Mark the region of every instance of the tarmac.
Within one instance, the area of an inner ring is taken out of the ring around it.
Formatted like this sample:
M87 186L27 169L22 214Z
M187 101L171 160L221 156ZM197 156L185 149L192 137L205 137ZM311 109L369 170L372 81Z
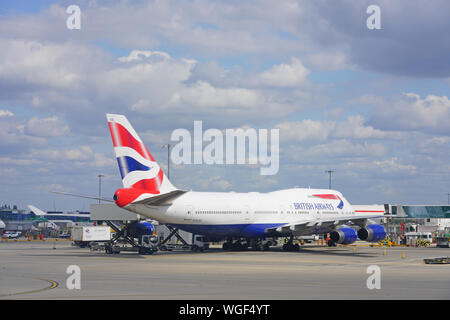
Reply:
M450 264L437 265L425 264L423 259L450 256L450 248L427 248L395 247L389 248L364 246L356 247L329 247L313 245L304 246L299 252L285 252L276 247L268 251L258 251L226 252L219 249L211 249L202 253L180 252L159 252L152 255L141 256L131 252L112 255L71 246L70 242L0 242L0 299L87 299L212 300L234 300L361 299L385 299L389 300L404 299L420 299L433 300L450 298ZM67 268L78 265L80 289L74 288L74 274Z

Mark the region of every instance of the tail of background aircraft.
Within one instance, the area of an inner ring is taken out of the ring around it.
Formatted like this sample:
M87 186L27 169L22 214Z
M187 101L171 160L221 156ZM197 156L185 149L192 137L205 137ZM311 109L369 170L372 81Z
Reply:
M148 150L125 116L114 114L107 114L107 119L111 134L115 152L124 188L127 189L126 202L115 202L120 206L133 202L137 200L142 200L153 196L165 194L177 190L168 179L158 164Z
M36 207L31 205L28 205L28 207L32 213L33 212L36 215L40 216L44 216L48 214L47 213Z

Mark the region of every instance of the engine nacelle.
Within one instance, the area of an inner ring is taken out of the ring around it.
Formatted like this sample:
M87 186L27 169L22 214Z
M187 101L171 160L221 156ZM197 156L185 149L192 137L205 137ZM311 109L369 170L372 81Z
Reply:
M371 242L377 242L383 240L386 236L386 232L385 228L381 225L377 224L372 224L374 225L368 225L367 227L359 229L358 232L358 236L360 240Z
M128 234L133 237L136 238L140 239L143 235L151 235L155 232L155 228L151 223L147 222L137 222L135 223L134 223L128 227Z
M358 237L356 232L354 229L350 228L340 228L342 229L335 230L330 233L330 237L331 239L334 243L343 244L350 244L356 241Z

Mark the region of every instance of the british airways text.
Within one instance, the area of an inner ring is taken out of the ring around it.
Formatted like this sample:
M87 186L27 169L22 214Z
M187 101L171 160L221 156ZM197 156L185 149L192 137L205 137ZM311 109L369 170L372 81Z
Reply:
M295 210L330 210L334 211L335 210L333 205L328 203L307 203L303 202L297 203L299 202L295 202L293 203Z

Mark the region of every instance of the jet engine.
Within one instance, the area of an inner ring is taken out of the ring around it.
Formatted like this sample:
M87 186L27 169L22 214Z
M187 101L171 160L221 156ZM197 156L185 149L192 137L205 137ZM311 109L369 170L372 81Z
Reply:
M128 234L133 237L139 239L144 235L151 235L155 232L155 228L151 223L147 222L137 222L135 223L134 223L128 227Z
M356 241L358 237L356 232L354 229L350 228L340 228L340 229L332 231L330 234L330 238L334 243L343 244L350 244Z
M360 240L371 242L377 242L383 240L386 236L386 232L385 228L381 225L377 224L373 224L358 230L358 236Z

